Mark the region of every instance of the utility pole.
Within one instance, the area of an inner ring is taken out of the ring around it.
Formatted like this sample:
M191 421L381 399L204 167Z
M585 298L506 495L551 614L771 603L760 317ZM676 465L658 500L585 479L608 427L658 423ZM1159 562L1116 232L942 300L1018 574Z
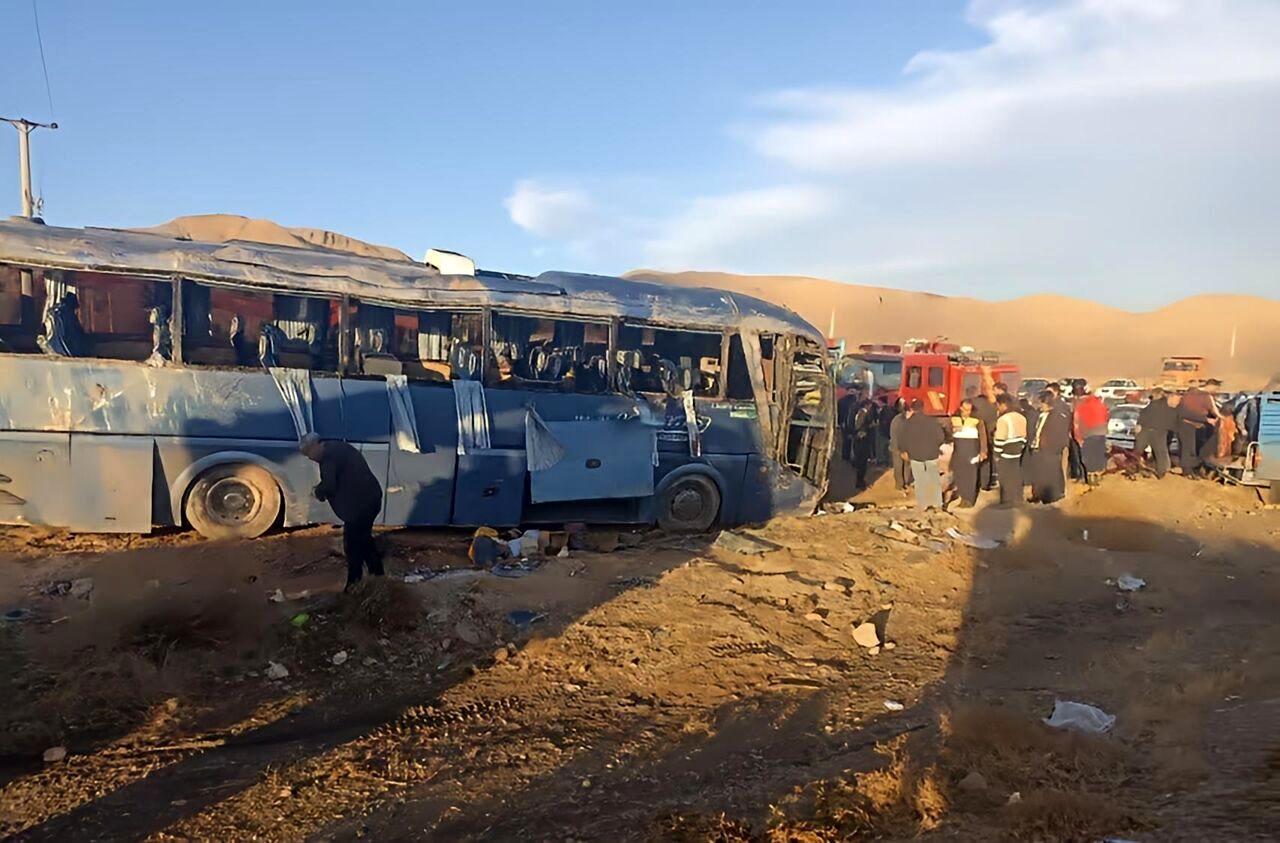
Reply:
M58 129L57 123L42 124L30 121L23 118L6 118L0 117L0 121L6 122L14 126L19 135L19 159L22 205L22 216L32 219L35 215L35 199L32 191L30 157L30 132L37 128Z

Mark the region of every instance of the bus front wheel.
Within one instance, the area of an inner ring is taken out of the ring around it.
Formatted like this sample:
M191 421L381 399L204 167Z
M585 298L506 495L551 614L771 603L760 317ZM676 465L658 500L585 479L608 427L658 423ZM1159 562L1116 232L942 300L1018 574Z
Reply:
M722 497L715 482L705 474L688 474L677 479L659 493L657 501L657 521L660 528L672 532L701 532L710 528L718 518Z
M200 535L210 539L255 538L263 534L275 523L280 511L281 497L279 488L271 474L259 466L248 464L233 464L212 467L199 477L188 494L185 507L186 520Z

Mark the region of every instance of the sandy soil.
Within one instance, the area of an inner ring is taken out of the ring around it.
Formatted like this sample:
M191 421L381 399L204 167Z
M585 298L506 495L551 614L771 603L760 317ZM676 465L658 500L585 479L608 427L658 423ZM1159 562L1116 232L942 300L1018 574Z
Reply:
M1162 482L1111 477L1099 491L1074 495L1060 510L980 510L966 522L939 515L902 535L910 542L936 538L946 526L1010 538L1006 546L983 552L955 543L940 552L871 532L914 517L882 479L853 513L777 521L758 531L782 549L751 556L715 546L712 537L626 536L597 531L592 545L518 580L468 572L383 588L356 600L333 594L342 576L331 529L313 529L240 544L202 543L183 533L129 540L4 533L1 608L26 607L31 615L0 628L6 699L0 772L0 833L21 840L596 840L670 840L1005 839L1094 840L1113 834L1136 840L1270 839L1280 819L1280 579L1280 515L1244 492L1170 478ZM392 572L466 567L467 535L408 531L388 535ZM1118 716L1112 735L1074 736L1041 725L1057 698L1092 703ZM870 619L893 646L874 655L853 641L854 627ZM1108 583L1123 573L1144 577L1148 588L1126 596ZM49 593L80 576L93 578L87 596ZM519 609L545 616L523 629L507 617ZM42 762L42 752L65 745L66 760ZM266 678L269 661L288 668L287 679Z

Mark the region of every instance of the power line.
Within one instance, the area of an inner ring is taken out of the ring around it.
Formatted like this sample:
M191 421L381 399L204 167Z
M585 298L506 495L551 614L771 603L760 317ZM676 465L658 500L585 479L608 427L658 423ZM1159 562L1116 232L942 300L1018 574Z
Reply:
M50 114L50 119L56 120L51 92L51 88L43 44L38 14L37 0L31 0L34 21L45 84Z

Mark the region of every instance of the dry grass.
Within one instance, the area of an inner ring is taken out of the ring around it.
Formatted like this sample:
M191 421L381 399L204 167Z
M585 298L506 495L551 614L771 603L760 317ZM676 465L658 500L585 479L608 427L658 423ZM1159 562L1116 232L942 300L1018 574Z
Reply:
M1034 719L985 707L969 707L941 716L935 739L902 737L878 748L888 761L879 769L838 780L814 782L772 809L769 841L817 841L859 839L863 837L909 838L944 826L973 830L983 838L1054 841L1089 840L1143 825L1141 818L1118 806L1116 796L1135 773L1127 750L1114 739L1086 736L1053 730ZM978 791L964 791L956 785L972 772L981 774L988 786ZM1020 793L1021 802L1007 804L1012 792Z
M344 621L376 631L398 632L416 629L423 621L422 601L417 593L402 581L385 577L370 577L362 580L356 584L342 602L341 611Z

